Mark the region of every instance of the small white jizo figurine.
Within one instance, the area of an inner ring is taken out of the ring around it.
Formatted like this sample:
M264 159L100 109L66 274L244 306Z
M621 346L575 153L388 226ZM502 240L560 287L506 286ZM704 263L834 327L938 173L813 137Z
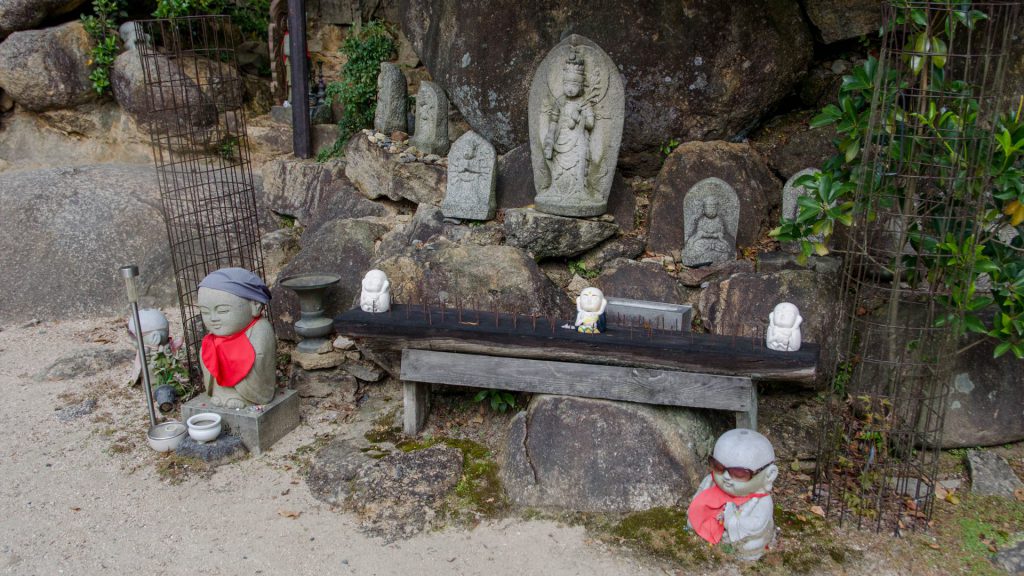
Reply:
M360 298L360 307L362 311L374 313L386 312L390 310L391 299L390 294L390 283L385 273L377 268L368 272L362 281L362 288Z
M767 438L755 431L747 429L732 429L718 438L709 461L711 472L701 483L688 509L688 527L692 529L703 539L713 544L724 542L731 544L740 560L758 560L774 539L775 529L773 514L772 485L778 474L773 447Z
M784 302L777 305L769 316L769 324L766 334L766 344L769 349L780 351L799 351L801 344L801 333L800 326L803 320L797 307L793 303Z
M577 315L574 326L578 333L602 333L605 329L605 311L608 303L600 289L589 287L583 290L577 300Z

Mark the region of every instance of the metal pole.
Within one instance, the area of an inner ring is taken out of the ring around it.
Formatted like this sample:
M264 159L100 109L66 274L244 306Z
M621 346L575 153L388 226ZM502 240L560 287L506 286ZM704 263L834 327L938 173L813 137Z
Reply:
M155 427L157 423L153 402L151 383L146 356L138 305L138 293L135 278L139 275L138 266L130 265L120 268L120 272L125 280L128 298L130 305L135 328L136 343L140 360L151 427Z
M312 158L312 151L309 104L308 99L308 79L309 73L307 59L306 24L305 0L288 0L288 21L291 70L291 97L293 137L293 153L300 158Z

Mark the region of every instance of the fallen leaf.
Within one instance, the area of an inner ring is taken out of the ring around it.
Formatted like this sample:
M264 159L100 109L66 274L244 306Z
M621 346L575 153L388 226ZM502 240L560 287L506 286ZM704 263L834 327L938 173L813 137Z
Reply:
M278 514L284 517L293 519L297 519L301 514L301 512L295 511L291 511L282 509L278 509Z
M810 512L817 515L821 517L825 517L825 513L822 507L818 505L815 505L810 507Z
M950 492L940 484L935 484L935 495L938 499L945 500Z
M960 502L960 498L954 493L951 492L946 496L945 500L950 503L954 505L958 505Z
M80 511L82 509L79 507L70 507L71 511L76 512Z
M942 548L939 544L935 543L932 543L928 544L929 547L935 550L941 550Z
M285 496L289 494L290 493L290 489L286 489L280 493L281 496Z
M1019 502L1024 502L1024 488L1019 488L1014 491L1014 495L1015 499Z

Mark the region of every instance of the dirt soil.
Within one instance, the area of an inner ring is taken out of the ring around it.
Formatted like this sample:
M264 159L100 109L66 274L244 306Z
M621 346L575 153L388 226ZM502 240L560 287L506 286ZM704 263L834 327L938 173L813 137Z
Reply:
M8 433L0 448L0 574L394 574L580 575L749 574L751 568L729 562L706 570L680 569L679 564L619 544L578 524L518 512L509 518L485 521L473 528L451 528L388 544L360 533L357 520L312 498L302 474L315 449L336 435L362 434L366 424L402 402L396 386L368 390L369 399L358 406L303 401L301 425L264 454L206 471L149 449L144 438L148 423L141 388L125 386L131 364L120 361L106 370L87 370L72 379L50 380L42 376L55 360L87 351L116 352L134 349L121 319L107 318L4 327L0 332L0 427ZM853 538L848 545L860 551L850 562L827 572L842 574L941 574L945 572L912 557L922 546L906 542L886 546L887 538ZM88 404L95 399L95 410L78 417L59 410ZM177 325L177 310L168 310L168 317ZM464 421L479 420L473 412Z

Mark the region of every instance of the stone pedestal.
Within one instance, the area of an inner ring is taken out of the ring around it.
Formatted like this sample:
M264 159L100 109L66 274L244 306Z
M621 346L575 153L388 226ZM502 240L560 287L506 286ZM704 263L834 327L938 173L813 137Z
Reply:
M229 433L239 436L246 447L252 454L257 455L268 449L277 441L297 426L299 422L299 397L295 390L279 389L270 403L263 405L260 411L249 408L238 410L214 406L210 401L209 397L203 394L194 398L182 406L181 411L183 421L198 413L215 413L221 415L223 425Z

